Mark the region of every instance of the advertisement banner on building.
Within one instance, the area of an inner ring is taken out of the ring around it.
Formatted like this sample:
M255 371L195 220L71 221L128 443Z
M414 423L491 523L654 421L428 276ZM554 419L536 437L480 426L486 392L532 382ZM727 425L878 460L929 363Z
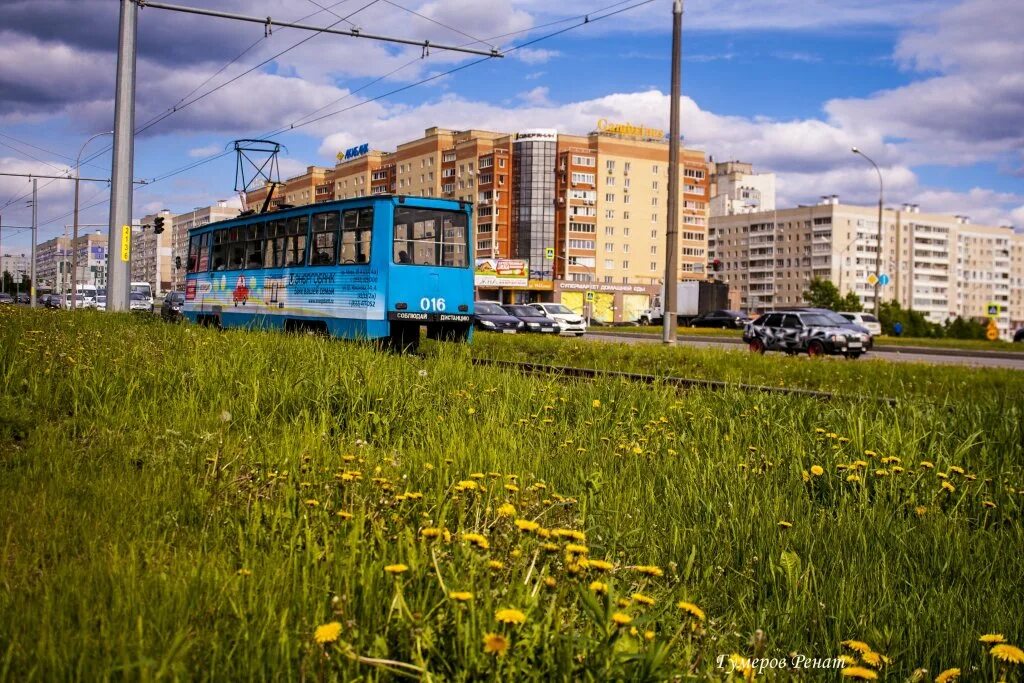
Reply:
M527 286L529 281L529 260L517 259L477 259L475 273L475 286L480 287L513 288L523 288Z

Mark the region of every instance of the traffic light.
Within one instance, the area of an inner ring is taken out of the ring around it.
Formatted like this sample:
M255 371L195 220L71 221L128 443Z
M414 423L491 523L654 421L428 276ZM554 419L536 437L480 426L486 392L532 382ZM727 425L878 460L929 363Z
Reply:
M717 258L712 261L712 270L716 272L720 271L722 268L722 262L718 259Z
M158 216L154 220L154 234L160 234L165 230L163 225L164 221L163 217Z

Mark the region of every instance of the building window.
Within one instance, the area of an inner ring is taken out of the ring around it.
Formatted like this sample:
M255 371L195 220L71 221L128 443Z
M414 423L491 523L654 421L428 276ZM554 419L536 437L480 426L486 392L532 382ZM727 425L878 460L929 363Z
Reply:
M658 230L656 229L652 229L650 233L650 237L655 240L658 236Z
M594 240L589 240L569 239L569 248L576 249L593 250L595 246Z
M606 241L605 246L605 251L609 253L613 253L614 251L614 244Z
M589 173L573 172L571 178L573 183L577 183L595 185L595 174Z
M624 164L624 170L627 174L631 169L631 162L629 161L625 161Z
M652 184L652 190L658 191L657 190L659 189L659 185L658 181L653 181Z
M614 186L615 184L615 178L612 176L606 176L606 186Z
M628 226L623 229L623 235L627 237L631 235L631 230Z
M577 166L592 167L596 166L596 162L594 158L575 155L572 158L572 164Z
M606 259L604 262L604 267L607 269L614 269L614 261L611 259Z
M659 174L659 166L657 165L652 165L652 174L656 174L655 175Z
M630 212L628 211L624 211L623 214L623 219L625 220L629 220L630 218Z
M623 201L626 205L627 204L631 203L631 195L625 193Z
M615 195L612 193L606 193L605 197L605 201L608 202L615 202Z
M628 260L624 260L623 262L622 260L622 268L624 269L628 269L629 267L629 262Z
M501 168L505 168L505 161L507 161L503 158L499 158L498 163L498 167Z
M650 262L650 270L652 271L656 271L657 269L657 263L655 262Z
M612 172L614 171L615 167L615 161L613 160L606 160L606 167L607 171Z
M651 222L654 223L658 222L658 215L657 213L653 213L652 215L651 213Z
M606 226L604 230L605 230L605 235L608 236L613 236L614 234L614 227L608 226Z
M651 205L654 206L658 206L658 199L657 197L653 197L651 200Z

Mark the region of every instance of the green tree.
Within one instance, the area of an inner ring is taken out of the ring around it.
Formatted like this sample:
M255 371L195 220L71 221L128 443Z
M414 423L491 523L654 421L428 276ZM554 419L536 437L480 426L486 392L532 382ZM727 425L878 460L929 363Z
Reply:
M945 327L931 322L922 313L909 309L903 309L897 301L881 302L879 310L879 320L885 335L894 335L895 325L898 321L902 327L901 337L914 337L937 338L945 336Z
M953 321L947 321L944 332L946 337L958 339L986 339L986 331L987 325L973 319L967 319L957 316Z
M863 311L863 307L859 297L854 291L849 291L840 301L840 310L848 312L859 312Z
M803 292L803 299L813 307L826 308L832 310L842 310L843 299L840 295L838 290L832 282L826 279L815 277L810 281L808 289Z

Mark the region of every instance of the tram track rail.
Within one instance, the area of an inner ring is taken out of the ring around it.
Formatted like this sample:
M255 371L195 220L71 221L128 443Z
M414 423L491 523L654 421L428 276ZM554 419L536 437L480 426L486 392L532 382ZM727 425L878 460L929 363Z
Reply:
M551 375L582 379L619 379L641 384L663 384L682 389L737 390L746 392L796 396L821 400L869 401L884 404L894 408L897 404L897 399L890 397L861 396L837 394L833 392L787 387L780 387L665 375L599 370L597 369L483 358L471 358L474 365L498 368L530 375Z

